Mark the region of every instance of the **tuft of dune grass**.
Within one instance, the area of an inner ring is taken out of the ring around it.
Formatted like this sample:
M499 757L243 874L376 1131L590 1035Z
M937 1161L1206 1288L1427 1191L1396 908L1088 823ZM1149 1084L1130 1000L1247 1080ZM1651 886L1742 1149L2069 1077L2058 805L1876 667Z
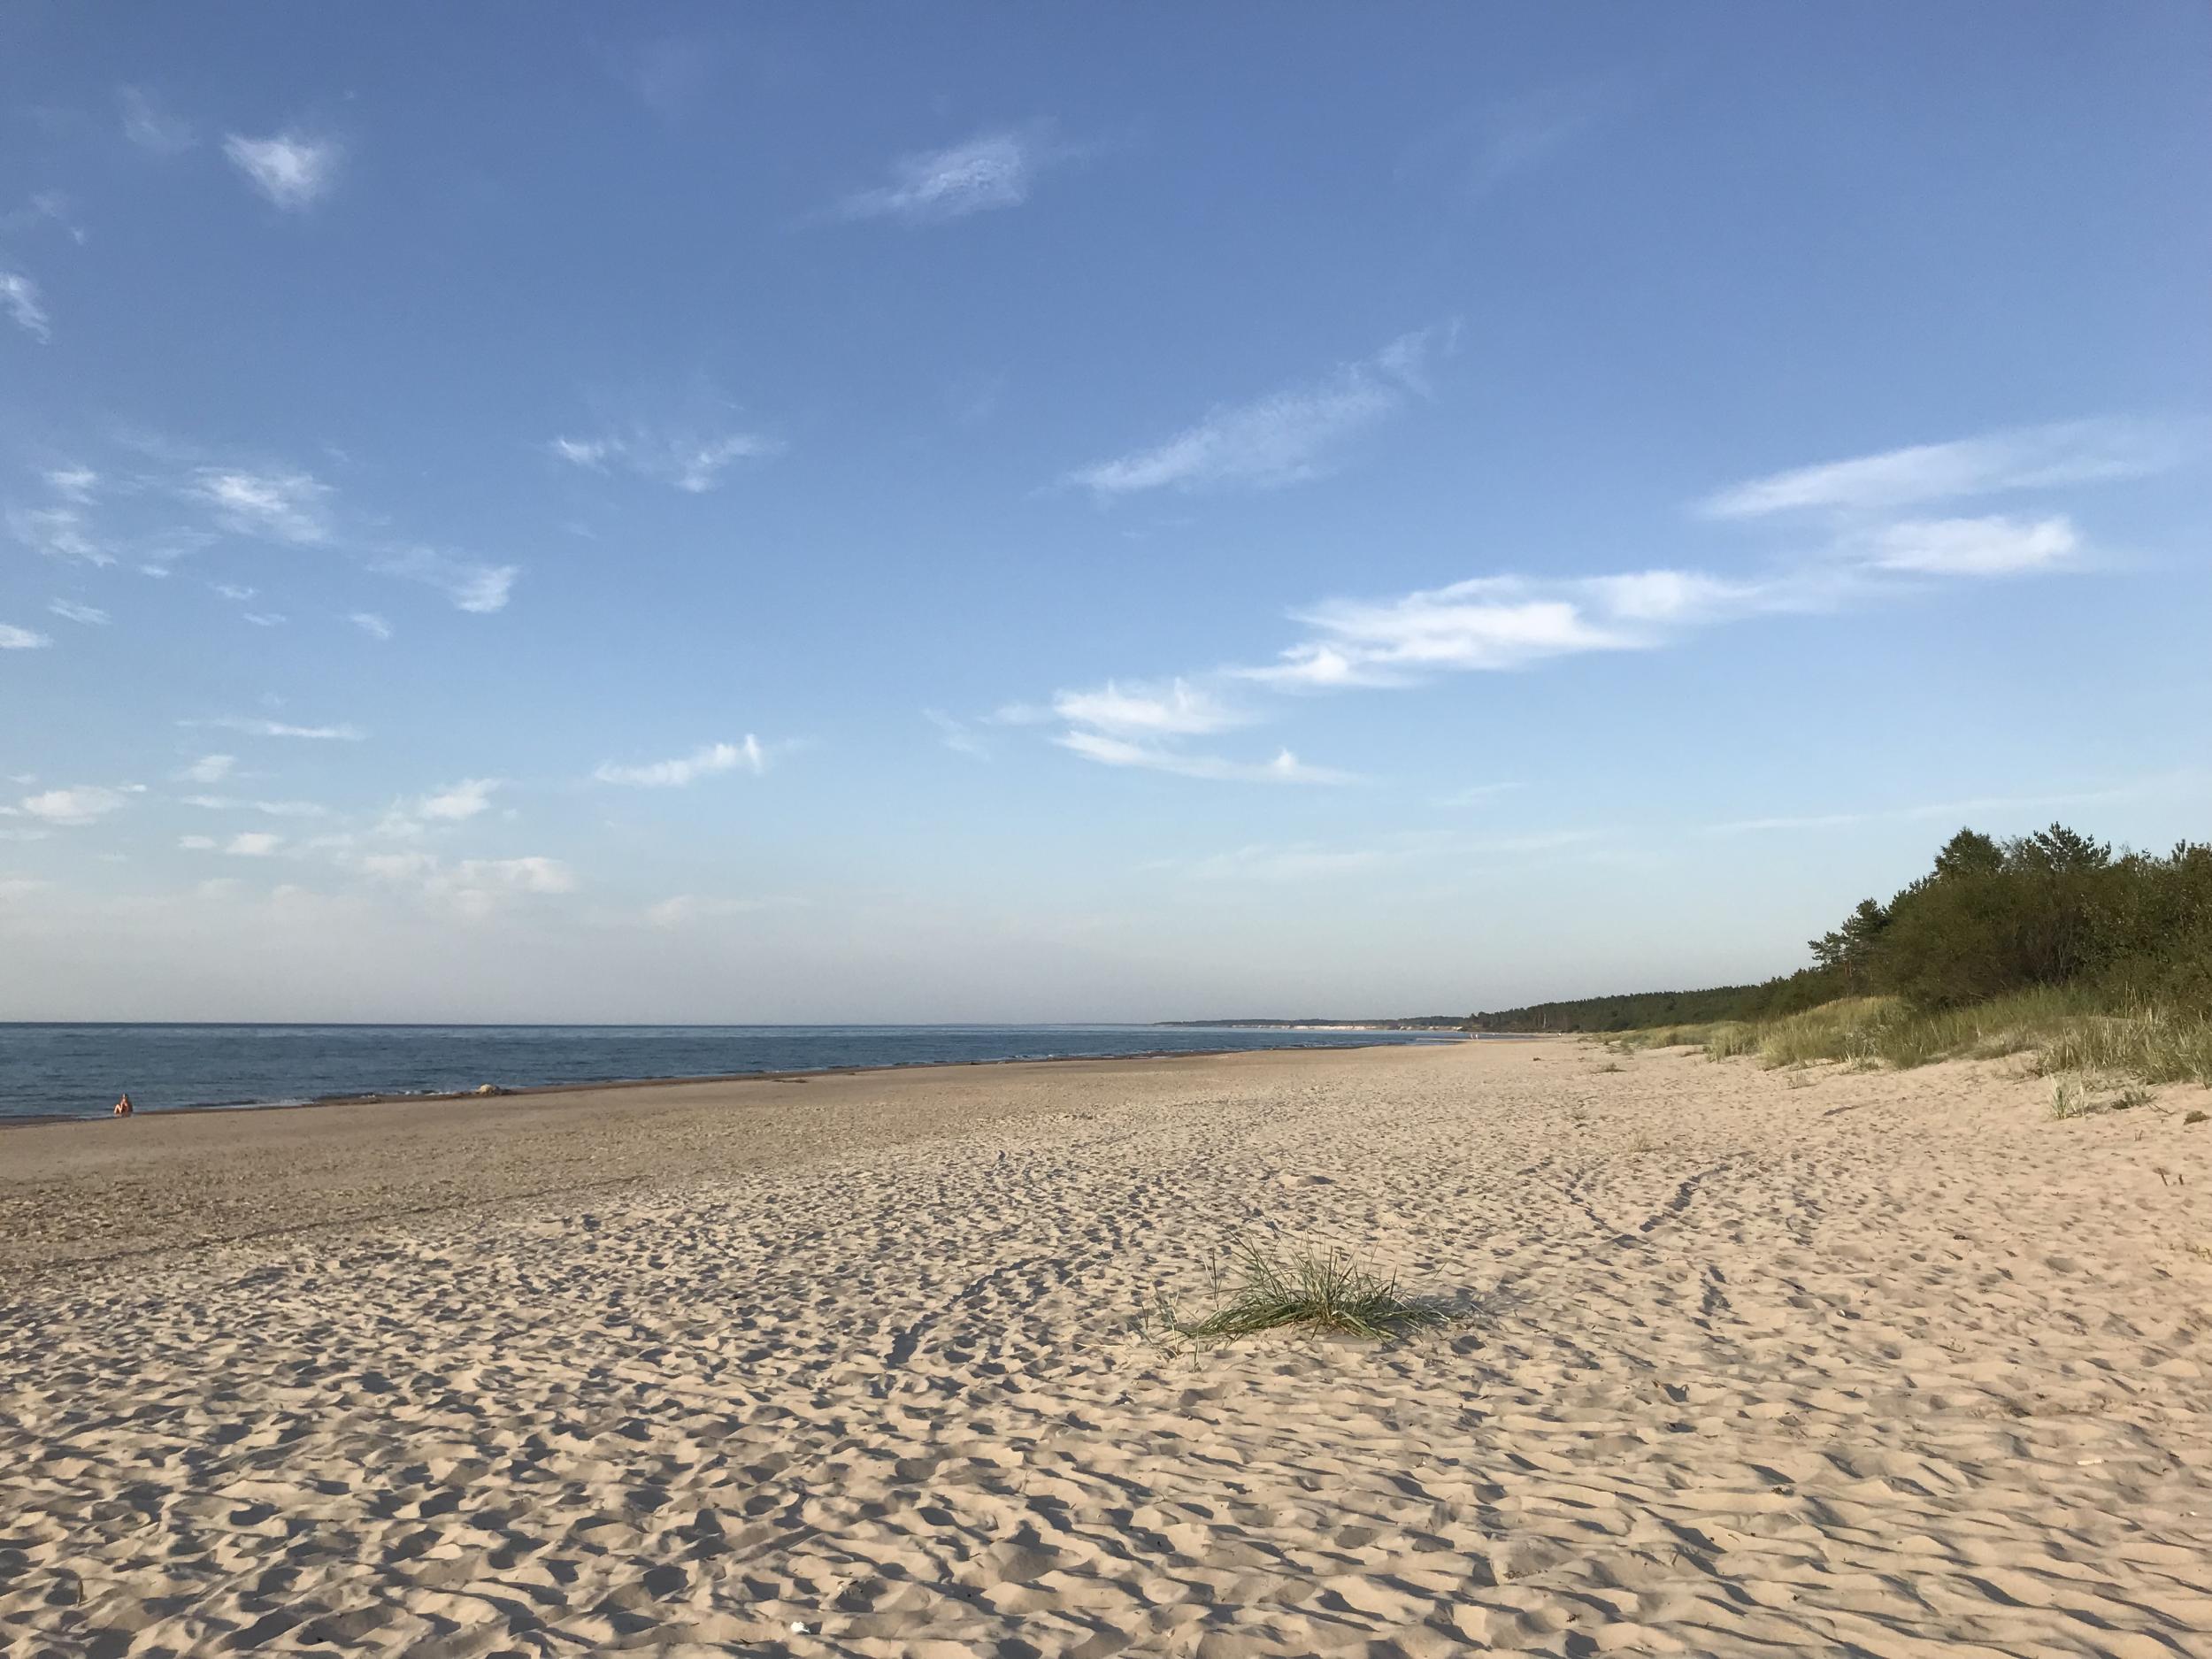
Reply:
M1236 1245L1231 1254L1232 1282L1216 1291L1226 1298L1210 1312L1194 1319L1183 1318L1164 1295L1158 1301L1156 1323L1168 1335L1197 1345L1210 1345L1275 1330L1299 1330L1380 1339L1440 1322L1438 1310L1402 1295L1398 1281L1370 1271L1342 1248L1279 1255L1254 1241Z

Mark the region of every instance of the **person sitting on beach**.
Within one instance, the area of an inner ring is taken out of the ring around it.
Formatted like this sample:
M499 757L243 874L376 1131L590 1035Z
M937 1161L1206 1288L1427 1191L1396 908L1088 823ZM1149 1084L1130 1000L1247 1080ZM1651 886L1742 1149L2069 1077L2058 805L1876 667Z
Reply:
M112 1115L119 1118L133 1115L134 1110L127 1091L121 1096L112 1109Z

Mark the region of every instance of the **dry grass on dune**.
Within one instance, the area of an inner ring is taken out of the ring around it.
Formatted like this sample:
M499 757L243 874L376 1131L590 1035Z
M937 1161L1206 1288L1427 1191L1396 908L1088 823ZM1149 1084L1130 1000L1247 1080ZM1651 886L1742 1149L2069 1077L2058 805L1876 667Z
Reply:
M1625 1033L1603 1041L1617 1053L1657 1047L1694 1046L1717 1059L1749 1055L1768 1069L1835 1061L1861 1067L1907 1069L1947 1058L1990 1059L2026 1052L2038 1073L2098 1087L2192 1081L2212 1086L2212 1019L2151 1006L2116 1012L2078 993L2047 987L1941 1010L1916 1010L1895 997L1868 996L1840 999L1797 1013L1762 1022L1731 1021Z

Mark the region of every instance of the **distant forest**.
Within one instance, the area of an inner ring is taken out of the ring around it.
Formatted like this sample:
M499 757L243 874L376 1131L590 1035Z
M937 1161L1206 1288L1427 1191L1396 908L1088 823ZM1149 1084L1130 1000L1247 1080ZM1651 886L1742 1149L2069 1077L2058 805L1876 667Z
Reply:
M1864 899L1835 929L1809 942L1810 965L1760 984L1600 996L1474 1013L1468 1023L1473 1030L1616 1032L1659 1025L1775 1018L1847 996L1884 995L1920 1010L1950 1009L2037 987L2070 987L2117 1010L2154 1007L2201 1013L2212 1010L2212 844L2183 842L2165 856L2119 851L2056 824L2032 835L2002 841L1963 829L1937 853L1931 871L1888 900Z

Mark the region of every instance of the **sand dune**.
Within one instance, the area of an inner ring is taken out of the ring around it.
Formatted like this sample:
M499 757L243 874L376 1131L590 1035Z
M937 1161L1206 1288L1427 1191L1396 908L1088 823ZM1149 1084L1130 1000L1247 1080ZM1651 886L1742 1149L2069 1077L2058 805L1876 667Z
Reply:
M13 1130L0 1141L0 1654L361 1653L959 1655L1597 1654L2212 1655L2212 1131L2154 1109L2061 1124L2014 1064L1813 1080L1663 1053L1624 1060L1555 1043L1027 1067ZM1388 1346L1266 1340L1177 1359L1133 1333L1155 1289L1203 1300L1211 1256L1240 1233L1351 1246L1451 1310L1443 1329Z

